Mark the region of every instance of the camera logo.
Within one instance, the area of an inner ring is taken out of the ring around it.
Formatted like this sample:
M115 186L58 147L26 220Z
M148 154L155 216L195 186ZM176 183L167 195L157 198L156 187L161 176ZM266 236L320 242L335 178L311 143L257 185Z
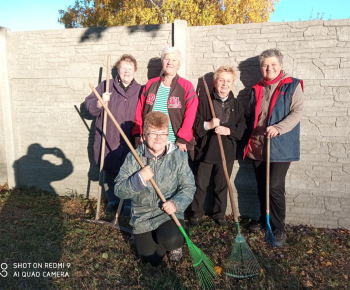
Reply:
M2 277L7 277L8 273L6 270L7 270L8 266L6 263L1 263L0 268L1 268L0 275Z

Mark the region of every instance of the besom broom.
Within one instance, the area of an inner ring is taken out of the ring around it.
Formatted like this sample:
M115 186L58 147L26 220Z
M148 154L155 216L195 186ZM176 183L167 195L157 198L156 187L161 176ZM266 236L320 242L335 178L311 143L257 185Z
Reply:
M213 289L218 282L219 277L214 268L214 264L190 239L187 235L184 229L181 225L174 213L171 216L176 224L183 235L186 241L192 261L194 267L203 289ZM125 134L122 129L117 122L92 84L90 83L89 85L102 105L112 121L115 125L133 154L136 159L142 168L145 166ZM166 203L166 200L156 184L153 179L149 180L162 201Z
M226 267L225 274L230 277L239 278L247 278L252 277L258 274L261 268L258 262L242 234L241 235L240 227L237 214L237 210L235 205L230 178L228 174L225 155L221 137L221 135L217 134L222 160L225 176L227 182L232 211L234 218L236 228L238 233L236 237L234 245L228 262ZM203 81L207 96L211 112L213 118L216 118L216 116L207 84L204 76L202 76Z

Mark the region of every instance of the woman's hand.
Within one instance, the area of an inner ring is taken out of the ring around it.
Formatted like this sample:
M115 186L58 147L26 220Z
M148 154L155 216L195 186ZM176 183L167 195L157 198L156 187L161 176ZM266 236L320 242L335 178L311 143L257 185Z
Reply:
M111 93L109 93L105 92L104 94L103 92L102 98L104 102L108 102L110 101L110 97ZM101 102L98 100L97 105L98 108L101 108L102 106Z
M272 138L278 135L279 133L277 129L273 126L269 126L266 128L266 132L263 134L265 135L269 138Z
M175 204L171 201L168 201L164 202L162 206L162 210L163 210L169 215L174 214L172 213L176 213L176 208Z
M186 144L184 144L176 142L176 144L179 148L181 151L186 152L187 152L187 148Z
M216 118L213 118L212 120L208 122L208 127L209 131L211 129L217 128L216 127L220 126L220 119Z
M151 179L154 175L154 174L150 166L148 165L146 165L146 166L142 168L139 172L141 175L144 181L146 182Z
M215 128L215 133L221 135L230 135L231 133L230 129L227 127L221 126L219 126Z

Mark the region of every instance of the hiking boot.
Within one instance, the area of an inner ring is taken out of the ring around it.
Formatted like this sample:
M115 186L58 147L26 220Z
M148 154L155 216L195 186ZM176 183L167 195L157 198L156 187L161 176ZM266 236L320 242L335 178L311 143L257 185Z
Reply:
M273 232L275 238L279 245L280 246L282 246L286 244L286 232L284 231L280 231L282 230L275 229Z
M109 202L105 208L105 213L108 214L112 214L117 211L118 204L114 202L115 203L111 202L110 203Z
M199 220L200 222L201 217L191 217L189 220L189 222L191 226L198 226L199 224Z
M224 219L214 219L214 222L219 225L219 226L224 227L228 226L228 222Z
M179 248L174 250L173 250L168 253L168 257L170 261L174 261L177 262L181 260L182 256L182 247Z
M249 231L252 233L258 233L262 231L265 231L266 229L266 225L261 223L258 221L253 221L249 227Z

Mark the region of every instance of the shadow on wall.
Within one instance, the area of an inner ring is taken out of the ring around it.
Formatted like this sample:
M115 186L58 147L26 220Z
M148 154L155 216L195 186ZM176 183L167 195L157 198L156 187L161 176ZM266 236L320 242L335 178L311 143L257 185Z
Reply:
M65 179L68 176L73 172L73 165L71 161L66 158L62 150L58 148L45 148L35 142L28 147L27 155L26 155L15 161L14 165L16 180L16 186L34 186L52 193L56 193L54 189L51 185L52 182Z
M156 58L151 58L148 63L147 68L147 76L148 80L153 79L151 78L159 77L161 73L162 69L162 63L160 58L158 57L154 57Z
M253 167L251 162L248 158L243 161L243 153L245 141L250 137L245 135L241 141L237 142L237 160L239 164L239 168L234 181L235 186L237 191L239 212L243 216L247 216L255 219L259 219L259 203L257 195L257 186ZM238 67L240 72L240 79L245 88L238 93L237 98L247 111L251 87L257 83L261 79L261 75L258 56L249 58L241 62Z
M104 32L105 32L111 27L88 27L83 34L80 39L80 43L88 41L96 41L102 38ZM136 26L126 26L127 29L129 33L142 32L154 32L150 35L154 38L157 36L156 32L161 29L161 25L140 25Z

